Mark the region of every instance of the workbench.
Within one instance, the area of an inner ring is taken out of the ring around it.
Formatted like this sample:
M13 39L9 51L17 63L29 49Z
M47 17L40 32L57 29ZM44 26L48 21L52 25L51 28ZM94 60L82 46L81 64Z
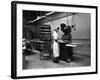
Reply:
M83 47L85 45L82 43L70 43L66 41L60 40L58 40L60 49L60 57L59 55L60 59L63 59L72 58L75 53L76 53L77 49Z

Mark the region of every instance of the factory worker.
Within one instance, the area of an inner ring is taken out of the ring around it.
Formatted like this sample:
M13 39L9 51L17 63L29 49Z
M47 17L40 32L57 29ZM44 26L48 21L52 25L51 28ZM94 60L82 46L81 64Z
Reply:
M64 61L69 62L71 62L73 58L73 54L72 56L73 52L73 48L71 47L66 47L65 44L61 43L63 44L59 46L63 49L60 49L61 53L62 52L60 56L61 57L62 54L63 56L62 57ZM66 26L66 24L62 23L59 25L61 26L61 30L64 34L62 36L62 40L67 44L71 43L72 41L71 30L71 26ZM64 50L64 48L65 48L65 49ZM61 58L59 58L59 59L60 59Z
M53 35L53 62L55 63L59 63L59 58L58 60L59 54L59 45L58 41L59 37L58 33L59 31L59 27L58 27L54 30Z
M64 34L62 36L62 40L67 41L69 43L71 43L72 39L71 32L71 27L69 26L65 26L67 25L63 23L59 26L61 26L61 30Z

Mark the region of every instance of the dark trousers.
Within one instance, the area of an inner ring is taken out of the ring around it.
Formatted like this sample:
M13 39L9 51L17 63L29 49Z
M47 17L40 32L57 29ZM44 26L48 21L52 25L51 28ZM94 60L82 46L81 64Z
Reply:
M53 62L58 63L59 63L59 57L53 57Z
M66 45L64 43L60 43L60 54L59 59L66 60L64 59L72 58L73 54L73 48L71 47L64 46Z

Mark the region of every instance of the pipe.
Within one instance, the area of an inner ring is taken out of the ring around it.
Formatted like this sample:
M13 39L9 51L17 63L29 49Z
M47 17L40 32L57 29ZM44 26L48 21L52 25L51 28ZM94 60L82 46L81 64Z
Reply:
M48 13L44 16L39 17L39 16L34 20L32 21L30 21L27 23L34 22L43 18L44 18L49 15L53 14L55 12L52 12Z

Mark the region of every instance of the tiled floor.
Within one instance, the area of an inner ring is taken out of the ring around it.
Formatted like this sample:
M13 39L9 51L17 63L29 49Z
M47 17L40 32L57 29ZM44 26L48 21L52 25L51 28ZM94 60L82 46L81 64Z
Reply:
M61 62L57 64L52 62L52 60L40 60L39 54L30 54L25 56L25 63L23 67L25 69L32 69L47 68L55 68L70 67L77 67L90 66L90 58L91 60L90 55L86 55L86 54L90 54L90 48L84 48L79 50L78 49L77 54L74 55L74 58L72 62L70 63L65 62L63 61L59 61Z

